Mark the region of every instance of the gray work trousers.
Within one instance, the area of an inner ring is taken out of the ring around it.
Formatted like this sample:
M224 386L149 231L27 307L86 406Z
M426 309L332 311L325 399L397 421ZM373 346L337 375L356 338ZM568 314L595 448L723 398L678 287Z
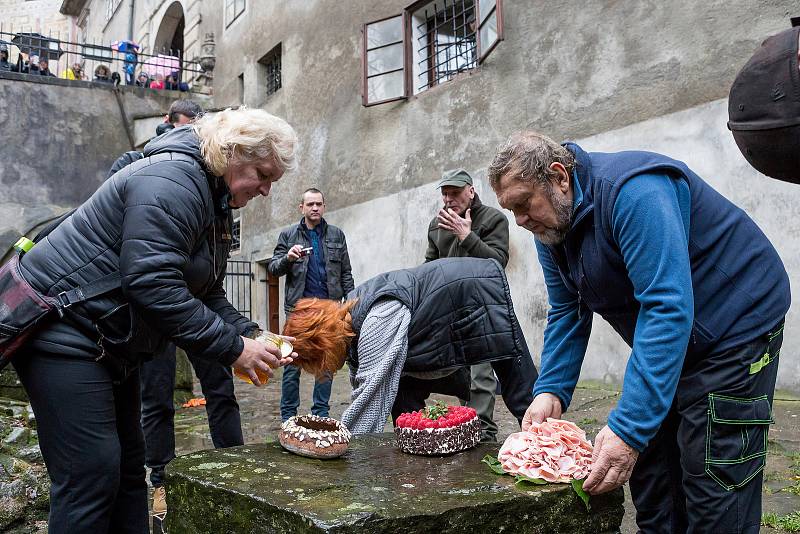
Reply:
M488 441L493 442L497 441L498 425L493 421L497 383L491 363L489 362L471 366L470 400L466 402L462 400L462 405L466 405L476 410L481 426L481 441Z

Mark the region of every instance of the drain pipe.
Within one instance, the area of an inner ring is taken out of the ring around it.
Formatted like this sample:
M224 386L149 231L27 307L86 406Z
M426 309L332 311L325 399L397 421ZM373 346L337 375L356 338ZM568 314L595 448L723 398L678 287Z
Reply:
M130 146L130 150L136 150L135 139L133 127L125 111L121 93L121 89L116 85L112 90L117 102L123 125L129 141Z
M134 30L134 20L135 4L135 0L130 0L129 24L128 33L128 40L133 42L134 36L133 37Z

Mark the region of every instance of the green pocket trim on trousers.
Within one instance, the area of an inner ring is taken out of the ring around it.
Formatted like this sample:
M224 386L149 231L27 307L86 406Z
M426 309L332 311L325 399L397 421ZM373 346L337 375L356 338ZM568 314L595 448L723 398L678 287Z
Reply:
M750 398L734 397L711 393L708 397L708 406L705 451L705 472L722 487L728 491L743 487L762 471L766 462L768 425L773 424L772 409L767 395Z

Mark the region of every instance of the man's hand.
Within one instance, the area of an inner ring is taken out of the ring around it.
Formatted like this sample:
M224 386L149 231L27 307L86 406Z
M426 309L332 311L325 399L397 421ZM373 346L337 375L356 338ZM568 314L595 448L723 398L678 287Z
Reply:
M583 488L588 494L595 495L605 493L621 486L628 481L637 460L639 453L620 438L606 425L597 435L594 446L591 471L589 477L584 481Z
M463 241L471 231L471 210L467 209L464 219L450 208L440 209L437 217L438 221L438 227L451 232L457 236L459 241Z
M274 375L272 369L284 366L292 362L292 357L282 358L279 348L273 343L265 343L242 337L244 343L244 347L242 353L233 364L234 369L248 376L254 385L258 386L262 385L256 373L256 369L271 378Z
M297 244L290 248L287 254L287 257L290 263L293 263L299 259L300 259L302 251L303 245Z
M532 422L541 423L549 417L556 418L560 418L562 413L562 407L560 399L555 395L551 393L539 393L533 400L531 404L526 411L522 423L522 430L527 431L530 427Z

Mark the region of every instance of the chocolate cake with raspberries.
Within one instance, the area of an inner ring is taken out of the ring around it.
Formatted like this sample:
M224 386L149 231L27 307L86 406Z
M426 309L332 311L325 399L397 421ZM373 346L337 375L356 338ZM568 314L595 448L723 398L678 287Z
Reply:
M420 455L440 455L453 453L465 450L473 447L479 442L481 433L479 421L475 409L463 406L447 406L437 401L436 405L428 406L421 410L400 415L395 422L395 433L398 446L403 452Z

